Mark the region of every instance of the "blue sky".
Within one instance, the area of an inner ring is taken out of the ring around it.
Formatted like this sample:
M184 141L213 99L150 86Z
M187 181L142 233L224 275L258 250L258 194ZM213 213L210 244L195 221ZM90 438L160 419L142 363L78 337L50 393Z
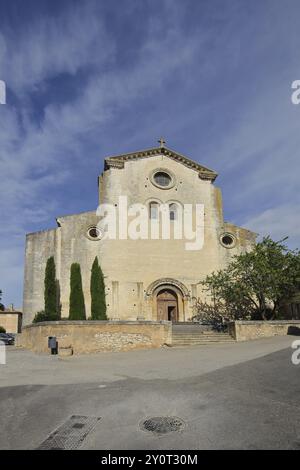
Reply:
M168 146L217 171L220 175L215 183L223 189L225 219L277 239L289 235L290 247L299 246L300 230L299 214L300 204L299 177L300 129L300 107L291 103L291 83L300 77L299 37L300 33L300 3L296 0L166 0L90 0L80 1L58 0L0 0L0 79L7 83L7 105L0 105L0 207L1 213L0 236L0 286L5 304L21 305L22 297L24 242L25 233L55 227L55 216L94 209L97 204L97 175L102 172L104 156L156 146L157 137L164 135Z

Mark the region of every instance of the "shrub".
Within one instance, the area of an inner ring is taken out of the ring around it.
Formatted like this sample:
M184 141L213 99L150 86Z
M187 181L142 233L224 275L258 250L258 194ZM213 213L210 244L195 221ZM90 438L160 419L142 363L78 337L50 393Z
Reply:
M57 319L57 315L55 314L51 314L47 313L44 311L38 311L33 320L33 323L36 323L50 321L56 321Z
M6 329L4 327L0 326L0 333L6 333Z

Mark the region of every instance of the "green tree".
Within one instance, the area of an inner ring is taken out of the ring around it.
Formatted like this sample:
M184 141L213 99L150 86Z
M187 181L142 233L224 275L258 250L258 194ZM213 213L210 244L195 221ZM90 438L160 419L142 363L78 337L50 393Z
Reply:
M281 242L275 242L269 237L265 237L261 242L256 244L252 251L235 256L226 269L210 274L202 283L210 293L213 302L222 302L229 317L238 318L247 318L274 319L278 313L281 303L290 299L299 289L300 279L300 254L298 250L291 251Z
M4 303L3 305L1 302L0 303L0 311L4 311L5 309ZM0 301L2 300L2 290L0 290Z
M58 319L57 304L57 290L56 271L54 258L53 256L48 258L46 265L45 273L44 286L44 307L45 315L52 319Z
M71 265L70 276L70 292L69 315L69 320L85 320L86 318L84 299L82 284L81 271L79 263L74 263Z
M59 291L59 282L56 278L56 270L54 258L53 256L47 259L45 271L44 286L44 310L37 313L33 319L33 323L41 322L46 321L55 321L60 319Z
M91 316L92 320L107 320L106 312L105 291L105 286L103 273L100 265L99 265L97 256L96 256L92 266L90 290L91 294Z

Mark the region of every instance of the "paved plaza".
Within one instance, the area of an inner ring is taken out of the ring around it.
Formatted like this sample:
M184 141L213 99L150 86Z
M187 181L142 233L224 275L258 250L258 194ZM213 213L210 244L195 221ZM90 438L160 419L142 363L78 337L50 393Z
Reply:
M15 348L7 349L7 364L0 367L0 449L37 449L56 429L67 425L73 415L94 423L85 437L77 447L82 449L300 449L300 366L293 365L291 361L293 336L283 336L241 343L183 348L167 348L117 353L106 353L66 358L47 355L36 355L31 352ZM176 417L183 421L181 431L158 435L141 429L141 425L148 417Z

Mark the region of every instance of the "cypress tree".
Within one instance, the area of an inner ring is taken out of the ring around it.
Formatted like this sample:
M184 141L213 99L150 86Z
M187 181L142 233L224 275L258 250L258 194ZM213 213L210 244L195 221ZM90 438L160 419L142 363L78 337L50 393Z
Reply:
M56 271L54 258L53 256L48 258L46 265L45 273L44 286L44 307L45 315L50 318L55 320L58 316L57 307L57 292Z
M84 320L86 319L84 299L82 284L81 271L79 263L74 263L71 265L70 276L70 292L69 315L69 320Z
M0 302L0 307L0 311L4 311L5 310L5 306ZM0 289L0 301L2 300L2 292Z
M100 265L99 265L97 256L96 256L92 266L90 290L91 294L91 316L92 320L107 320L106 312L105 291L105 286L103 273Z

